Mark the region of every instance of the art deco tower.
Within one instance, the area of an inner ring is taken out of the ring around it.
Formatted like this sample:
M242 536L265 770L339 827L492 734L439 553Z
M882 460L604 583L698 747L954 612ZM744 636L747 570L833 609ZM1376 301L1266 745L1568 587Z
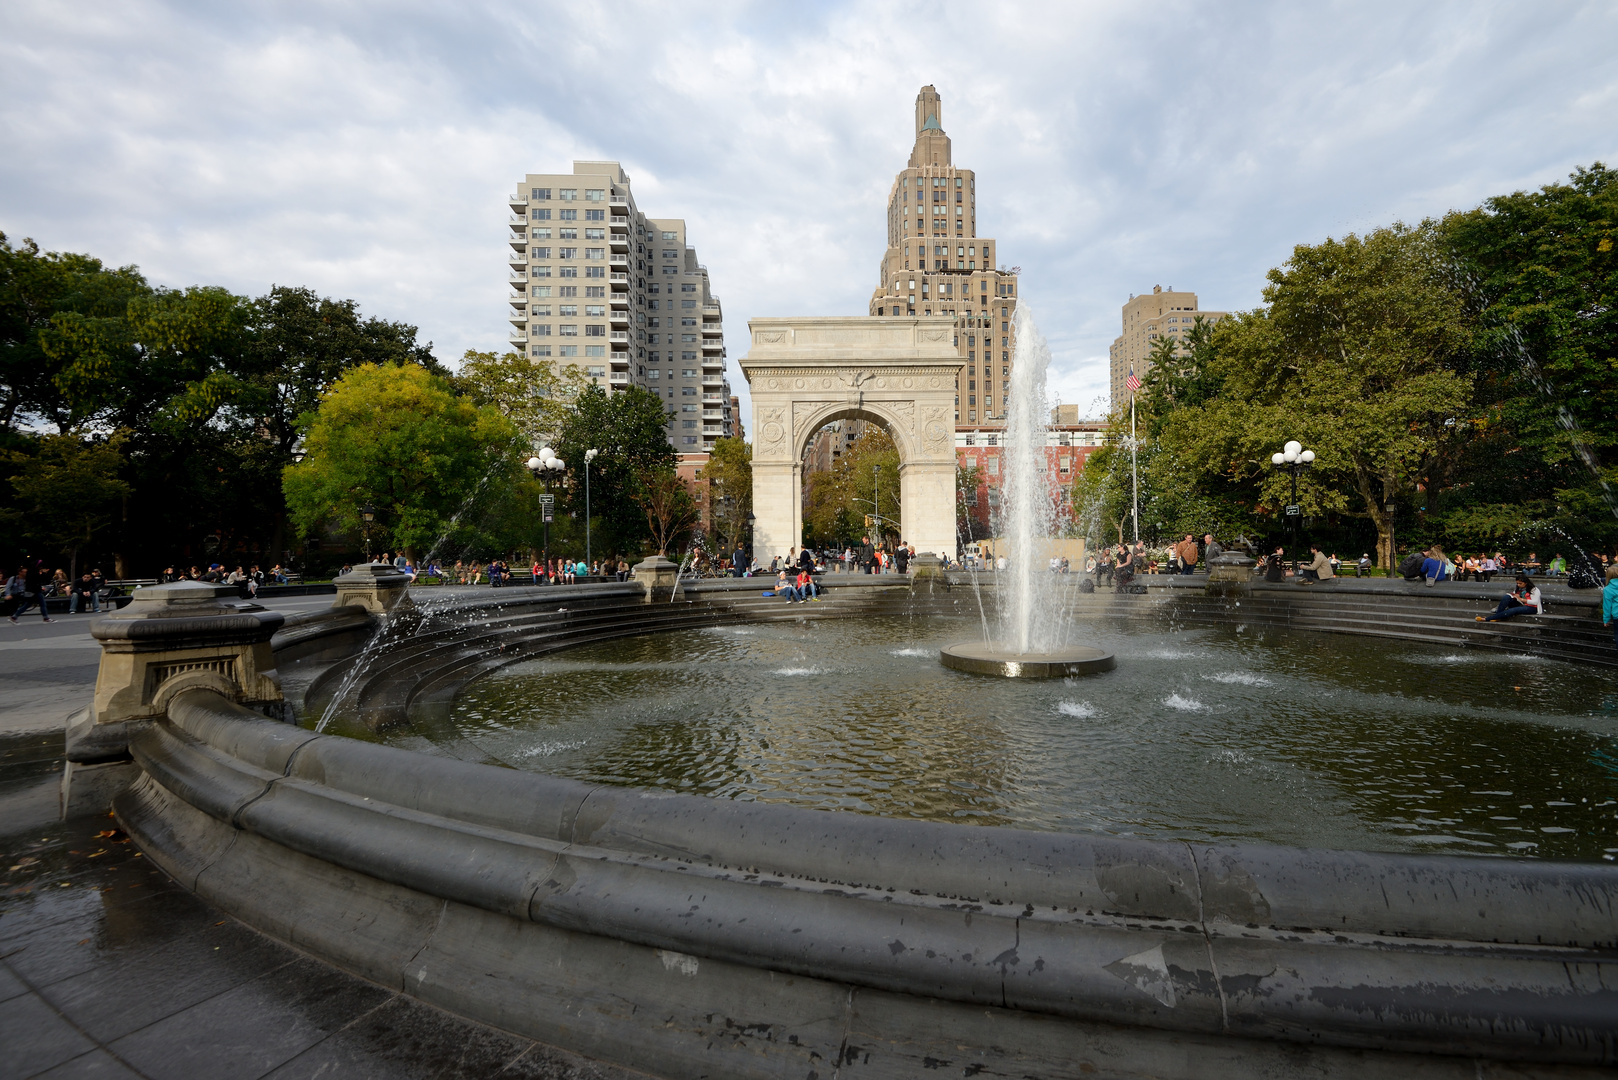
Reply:
M888 244L880 269L880 282L870 300L870 315L952 315L956 321L956 343L964 362L956 389L956 425L978 427L982 421L1003 417L1013 351L1012 325L1017 293L1017 270L996 270L996 241L977 235L975 174L953 165L951 141L941 126L941 100L934 86L923 86L916 101L914 146L907 167L898 174L891 189L888 207Z

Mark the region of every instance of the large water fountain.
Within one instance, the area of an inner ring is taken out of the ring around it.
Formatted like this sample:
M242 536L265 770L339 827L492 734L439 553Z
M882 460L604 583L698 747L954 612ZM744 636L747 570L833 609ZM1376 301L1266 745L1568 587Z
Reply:
M1116 665L1113 655L1101 649L1067 643L1067 625L1056 584L1050 580L1040 546L1055 533L1055 506L1048 478L1046 374L1050 358L1049 347L1035 325L1027 304L1019 304L1015 318L1016 346L1003 440L1003 478L999 530L1006 542L1007 567L1000 575L997 638L954 644L941 649L940 658L946 667L1006 677L1045 678L1108 671Z

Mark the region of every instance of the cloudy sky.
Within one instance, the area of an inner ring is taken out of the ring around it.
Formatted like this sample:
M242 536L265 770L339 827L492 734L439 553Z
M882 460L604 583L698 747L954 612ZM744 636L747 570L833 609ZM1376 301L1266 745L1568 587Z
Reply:
M365 312L417 324L442 358L504 346L506 196L526 172L567 171L573 158L622 160L645 211L684 219L725 307L733 384L750 316L865 313L883 244L885 196L913 141L913 99L923 83L939 87L957 164L977 170L980 232L998 239L1001 261L1023 267L1023 293L1054 350L1053 382L1063 400L1093 406L1107 391L1106 355L1127 297L1158 284L1194 289L1209 310L1256 306L1264 274L1296 244L1474 205L1489 195L1542 185L1594 160L1618 161L1618 4L900 3L297 3L205 4L8 0L0 6L0 231L141 268L160 285L221 284L248 295L290 283L357 300Z

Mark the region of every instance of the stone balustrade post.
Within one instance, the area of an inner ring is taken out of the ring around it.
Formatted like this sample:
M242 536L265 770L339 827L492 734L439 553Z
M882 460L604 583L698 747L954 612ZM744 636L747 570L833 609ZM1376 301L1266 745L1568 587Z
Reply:
M641 585L644 591L644 602L650 603L656 600L668 600L677 582L679 570L679 566L662 555L653 555L632 567L632 578Z
M131 730L161 718L175 695L190 688L208 688L235 702L271 712L283 702L270 641L285 616L239 598L237 587L187 581L136 589L129 606L91 621L90 633L103 647L93 702L68 720L62 795L62 814L104 803L134 776L128 750Z
M384 563L358 564L350 572L335 579L336 596L333 607L353 606L362 608L374 614L390 615L413 606L408 590L413 578L392 565Z

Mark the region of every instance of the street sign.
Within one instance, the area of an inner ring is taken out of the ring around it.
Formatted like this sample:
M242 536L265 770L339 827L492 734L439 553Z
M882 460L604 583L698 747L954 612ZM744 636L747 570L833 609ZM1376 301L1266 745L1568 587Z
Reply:
M1289 517L1301 516L1301 506L1297 504L1292 504L1285 507L1285 515Z
M539 502L542 513L542 520L545 524L554 521L553 512L554 496L549 494L543 494L539 496Z

